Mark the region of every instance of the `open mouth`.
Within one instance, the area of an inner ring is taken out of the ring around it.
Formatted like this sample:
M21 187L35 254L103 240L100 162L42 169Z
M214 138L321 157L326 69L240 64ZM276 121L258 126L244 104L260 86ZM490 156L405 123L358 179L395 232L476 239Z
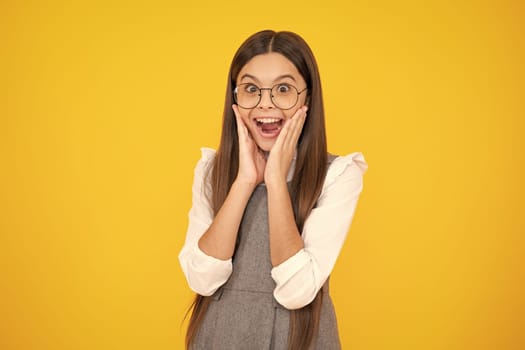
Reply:
M255 118L254 120L258 129L264 137L273 137L277 136L282 128L283 124L283 119L275 118Z

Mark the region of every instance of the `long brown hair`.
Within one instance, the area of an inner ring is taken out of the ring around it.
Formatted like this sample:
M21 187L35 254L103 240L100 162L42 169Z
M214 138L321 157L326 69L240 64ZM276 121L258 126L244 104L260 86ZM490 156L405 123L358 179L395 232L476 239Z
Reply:
M239 164L239 148L237 130L234 113L231 107L234 102L233 93L240 70L255 56L271 52L280 53L293 63L307 84L308 92L308 115L298 142L296 164L290 191L295 214L296 225L301 233L305 221L319 197L326 174L327 164L327 150L322 92L319 72L313 53L305 41L295 33L283 31L279 32L265 30L250 36L240 47L234 56L230 69L227 85L220 144L216 154L211 174L211 195L210 202L215 214L219 211L237 175ZM288 344L290 350L307 349L313 342L318 331L323 291L322 288L313 301L303 308L291 311ZM190 347L210 303L210 297L197 295L191 308L193 309L186 336L186 348Z

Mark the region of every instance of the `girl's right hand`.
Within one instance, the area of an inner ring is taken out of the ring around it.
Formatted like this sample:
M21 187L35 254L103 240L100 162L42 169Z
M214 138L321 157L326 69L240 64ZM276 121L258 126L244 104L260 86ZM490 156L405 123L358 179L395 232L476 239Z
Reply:
M239 147L239 167L236 181L240 181L247 184L255 186L262 182L264 179L264 173L266 162L263 152L259 148L251 136L239 113L238 106L234 104L232 107L235 114L237 124Z

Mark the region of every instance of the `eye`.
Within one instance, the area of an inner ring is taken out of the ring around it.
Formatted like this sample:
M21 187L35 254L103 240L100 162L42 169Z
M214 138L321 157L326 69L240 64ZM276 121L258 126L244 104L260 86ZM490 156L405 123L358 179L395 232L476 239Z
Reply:
M277 84L276 91L280 94L285 94L289 93L292 89L292 87L288 84L279 84L278 86Z
M259 92L259 88L256 85L252 84L245 84L243 89L246 93L253 94L257 94Z

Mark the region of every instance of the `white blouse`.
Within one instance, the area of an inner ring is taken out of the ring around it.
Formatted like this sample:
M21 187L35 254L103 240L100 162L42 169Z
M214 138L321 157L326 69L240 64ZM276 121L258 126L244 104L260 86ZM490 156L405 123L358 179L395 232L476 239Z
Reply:
M299 309L312 301L331 273L346 238L363 185L362 177L368 167L361 153L357 152L335 158L329 167L322 190L316 206L305 221L302 234L304 248L271 270L271 276L276 284L274 298L287 309ZM205 176L215 155L215 151L208 148L201 148L202 157L196 165L192 190L192 206L189 212L189 225L185 243L179 255L180 264L191 289L197 293L206 296L212 295L217 289L227 281L232 272L232 259L221 260L206 254L198 248L198 241L211 224L214 217L212 209L206 197L211 188L209 182L204 184ZM292 178L295 162L293 160L288 176L288 180Z

